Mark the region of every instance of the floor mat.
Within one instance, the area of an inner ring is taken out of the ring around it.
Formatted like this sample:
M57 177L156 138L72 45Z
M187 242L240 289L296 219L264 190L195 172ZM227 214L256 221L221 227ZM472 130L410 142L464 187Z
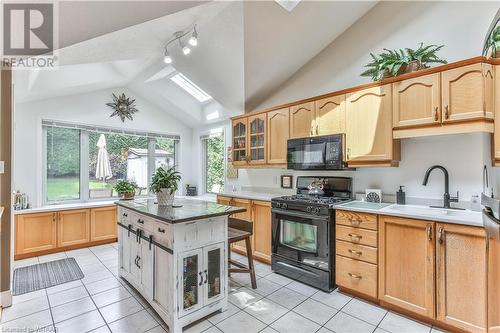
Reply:
M42 289L77 280L82 279L84 275L74 257L64 259L18 268L14 270L13 277L13 295L16 296Z

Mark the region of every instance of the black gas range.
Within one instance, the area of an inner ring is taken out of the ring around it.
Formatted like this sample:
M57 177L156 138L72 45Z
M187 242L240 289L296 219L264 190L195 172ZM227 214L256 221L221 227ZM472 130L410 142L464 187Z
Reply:
M297 280L326 291L332 291L335 287L335 205L352 200L352 179L345 177L317 177L303 176L297 178L297 195L272 198L272 268L275 272Z

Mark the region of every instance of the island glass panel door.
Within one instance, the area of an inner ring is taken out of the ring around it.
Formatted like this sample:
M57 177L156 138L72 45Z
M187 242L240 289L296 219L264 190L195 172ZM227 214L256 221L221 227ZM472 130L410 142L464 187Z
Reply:
M179 317L182 317L195 311L202 306L202 301L200 292L202 289L202 249L198 249L190 251L184 253L179 256L179 261L178 266L180 270L179 275L181 279L181 290L179 302Z
M225 275L224 271L225 249L224 243L220 243L203 248L204 256L204 264L205 262L204 272L205 298L204 304L206 305L214 302L224 297L224 285Z

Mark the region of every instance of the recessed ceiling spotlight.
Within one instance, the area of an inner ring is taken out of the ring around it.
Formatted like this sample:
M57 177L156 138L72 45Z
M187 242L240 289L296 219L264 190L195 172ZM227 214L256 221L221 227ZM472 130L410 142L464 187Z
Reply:
M188 40L188 44L193 47L196 47L198 44L198 34L196 28L196 24L193 27L185 31L178 31L174 34L172 39L168 41L165 47L165 52L163 60L166 64L170 64L174 61L168 52L169 45L177 41L182 52L186 56L191 53L191 49L189 46L185 45L182 39L186 36L191 33L191 35Z

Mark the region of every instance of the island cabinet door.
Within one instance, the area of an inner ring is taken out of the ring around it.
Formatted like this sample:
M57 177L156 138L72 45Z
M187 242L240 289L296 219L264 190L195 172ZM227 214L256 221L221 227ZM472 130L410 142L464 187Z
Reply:
M119 234L118 238L119 244L119 264L123 274L127 277L130 273L131 255L131 241L135 241L135 236L131 233L129 234L128 230L122 227L119 227Z
M226 252L225 247L225 243L223 242L203 248L203 261L204 265L203 276L203 289L204 287L203 296L204 294L203 304L207 305L217 301L225 297L225 278L226 274L224 268L225 258Z
M179 289L177 292L179 296L178 305L179 318L185 316L197 310L203 306L202 294L203 288L203 249L195 249L197 250L188 251L183 253L178 256L178 269Z
M130 235L134 237L130 241L130 278L137 288L141 286L141 273L140 266L139 262L141 253L140 243L138 242L138 238L133 234Z
M485 232L483 228L448 224L437 224L437 284L437 320L470 332L486 332L487 322L487 245Z
M431 222L387 216L380 216L379 243L380 256L379 261L379 298L383 301L424 316L434 319L435 307L435 259L435 250L434 233L435 223Z
M139 268L141 272L141 285L142 289L145 294L147 299L153 299L153 278L154 264L153 260L154 256L154 245L149 243L148 241L142 240L140 246L140 252L138 262Z
M154 262L154 268L153 275L154 275L153 301L160 309L167 317L171 313L172 291L172 275L171 268L174 267L173 259L173 255L158 247L155 247Z

